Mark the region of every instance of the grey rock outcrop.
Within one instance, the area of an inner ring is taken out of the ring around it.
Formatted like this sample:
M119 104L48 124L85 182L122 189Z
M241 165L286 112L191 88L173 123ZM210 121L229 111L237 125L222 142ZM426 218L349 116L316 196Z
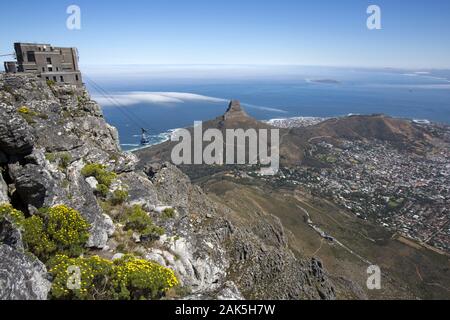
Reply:
M20 155L31 153L32 149L33 149L34 139L31 128L24 119L19 116L13 107L0 102L0 148L2 152L9 156Z
M174 269L183 283L192 289L192 294L188 299L238 299L242 297L253 299L335 299L334 289L319 261L299 261L288 248L286 235L278 218L267 219L257 218L258 222L253 225L246 225L236 218L231 210L214 202L198 187L191 184L189 178L170 163L149 165L145 170L155 189L161 202L174 207L181 215L175 222L163 222L168 233L177 235L176 238L165 236L161 238L157 247L148 252L147 258Z
M14 249L18 250L22 250L24 249L23 245L21 232L19 231L9 219L8 217L4 217L0 222L0 243L7 245Z
M123 184L127 186L129 196L128 200L130 204L136 204L141 205L147 210L152 210L159 205L158 195L153 184L147 177L143 172L128 172L120 175L120 180Z
M62 204L70 206L78 210L92 226L89 247L103 248L114 231L114 224L98 204L92 189L81 174L81 169L88 163L96 163L107 165L112 171L123 172L134 169L135 157L123 154L119 150L117 130L106 123L99 106L91 99L85 89L71 86L50 86L33 75L21 74L0 74L0 148L3 156L1 160L14 192L15 202L19 201L22 208L32 213L39 208ZM5 198L4 184L0 182L0 200ZM20 107L28 111L24 113L19 112Z
M9 202L8 191L8 187L2 176L1 171L0 172L0 204Z
M34 164L27 164L23 166L17 164L9 165L9 172L15 183L16 190L23 202L36 208L39 208L51 205L51 199L54 186L54 182L49 172L42 167Z
M45 266L38 260L20 251L14 249L8 245L2 244L0 247L0 300L45 300L50 290L51 284L47 277L47 271Z
M69 200L70 205L81 213L91 225L90 236L88 243L88 247L103 248L106 244L110 236L114 233L115 227L110 217L105 214L100 207L93 193L91 186L86 181L85 179L77 170L72 178L76 179L69 188L73 195L73 199ZM68 181L72 181L70 177Z

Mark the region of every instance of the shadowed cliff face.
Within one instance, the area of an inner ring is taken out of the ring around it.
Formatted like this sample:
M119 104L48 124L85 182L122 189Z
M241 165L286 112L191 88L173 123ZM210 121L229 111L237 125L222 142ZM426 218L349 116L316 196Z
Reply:
M215 201L208 196L176 167L164 162L149 164L144 160L136 170L137 158L131 154L122 153L119 149L117 131L106 123L98 106L84 88L48 85L32 75L20 75L0 74L0 202L7 203L31 216L40 208L63 204L75 208L91 224L90 237L87 246L90 254L97 254L108 259L128 252L137 254L174 270L184 289L177 297L213 299L261 298L266 299L335 299L334 288L320 262L296 256L289 249L283 227L275 217L269 217L259 220L259 227L266 232L255 232L249 223L224 204ZM26 244L22 242L21 232L5 219L0 226L0 271L0 283L9 285L0 287L0 299L45 299L51 287L50 278L44 265L28 253ZM138 204L165 233L151 242L138 234L129 235L115 218L126 208ZM86 178L81 172L86 165L94 163L104 166L107 171L115 173L115 178L108 191L127 190L128 196L122 205L105 205L110 200L99 197L96 187L98 183L94 177ZM232 122L246 116L235 102L230 107L227 117L216 122ZM173 209L173 213L168 219L163 213L165 208ZM248 212L257 220L259 214Z

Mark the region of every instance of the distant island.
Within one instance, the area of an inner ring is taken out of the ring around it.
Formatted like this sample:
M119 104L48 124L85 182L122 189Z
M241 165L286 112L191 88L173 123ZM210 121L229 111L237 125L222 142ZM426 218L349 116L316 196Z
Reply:
M307 81L313 83L326 84L341 84L341 82L337 80L333 79L314 79L313 80L309 80Z

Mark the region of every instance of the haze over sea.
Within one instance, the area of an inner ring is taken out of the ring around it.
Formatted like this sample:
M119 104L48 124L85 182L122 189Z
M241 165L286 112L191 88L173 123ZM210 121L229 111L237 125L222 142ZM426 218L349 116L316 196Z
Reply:
M390 116L450 123L450 70L421 70L375 69L321 67L281 66L217 66L213 65L193 66L145 66L134 65L130 66L84 66L85 81L93 97L102 106L107 121L118 128L122 147L126 151L139 147L141 126L150 131L152 143L159 143L167 139L173 129L192 126L194 121L212 119L225 113L229 99L238 99L250 115L260 120L306 116L328 117L341 116L349 114L365 114L382 113Z

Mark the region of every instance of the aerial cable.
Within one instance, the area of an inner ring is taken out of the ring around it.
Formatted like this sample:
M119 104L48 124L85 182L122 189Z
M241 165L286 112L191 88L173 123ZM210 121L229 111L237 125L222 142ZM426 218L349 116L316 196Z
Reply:
M147 123L136 114L130 110L130 109L119 102L110 94L97 83L91 79L89 78L87 79L98 89L99 93L106 97L109 101L112 101L119 109L122 113L126 113L128 118L130 119L131 118L135 124L139 124L142 128L146 128L148 131L150 128Z
M91 83L93 85L97 92L99 92L102 96L106 98L115 105L120 108L123 112L127 113L128 117L133 119L133 122L137 123L141 123L139 117L129 111L128 108L123 105L119 102L111 95L104 89L101 86L91 79L85 76Z
M98 88L92 83L91 83L95 90L96 91L103 97L109 101L114 105L117 106L119 111L130 121L135 125L141 126L135 121L135 120L124 111L120 105L118 105L116 101L115 101L110 97L106 95Z
M145 123L135 114L131 112L128 108L124 106L113 97L105 90L93 80L85 76L85 77L92 85L97 92L102 96L108 100L113 103L113 105L117 106L119 111L129 120L134 124L138 126L139 127L144 128L146 127L146 123Z

